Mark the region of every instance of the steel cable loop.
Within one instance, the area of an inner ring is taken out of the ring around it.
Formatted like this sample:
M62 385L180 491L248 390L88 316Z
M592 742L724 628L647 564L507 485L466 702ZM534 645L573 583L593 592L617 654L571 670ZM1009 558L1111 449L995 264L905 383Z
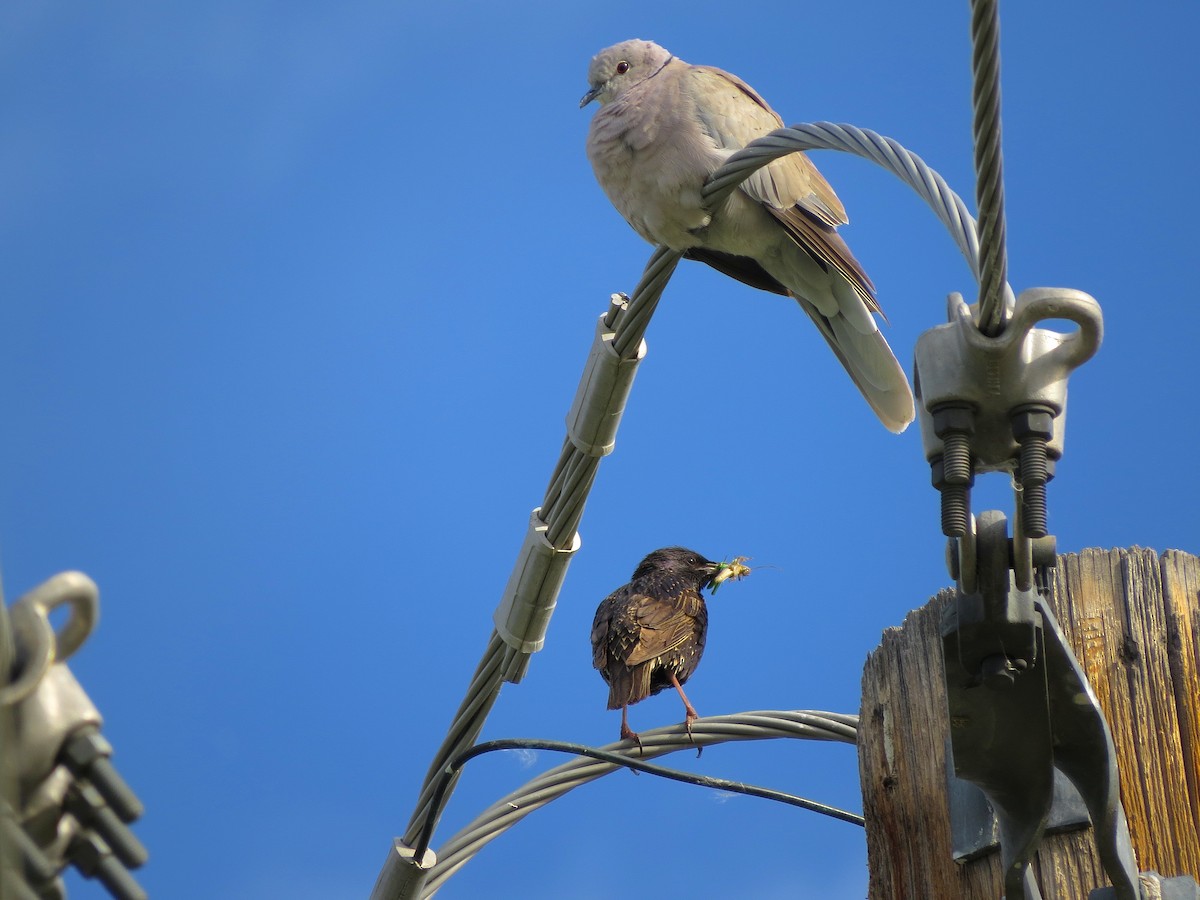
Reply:
M1006 313L1003 294L1007 276L1006 240L1000 110L1000 77L998 0L972 0L971 34L972 44L974 162L976 178L976 202L979 213L980 237L983 253L981 263L979 328L986 335L995 337L1003 330Z
M731 715L702 718L693 723L694 744L680 725L675 725L641 732L644 755L637 755L622 741L598 749L629 756L634 759L651 759L673 752L738 740L758 740L785 738L855 743L857 716L795 709L791 711L755 711ZM422 898L431 897L450 876L469 861L484 846L532 812L573 789L624 767L581 756L548 770L490 806L437 850L437 861L421 893Z
M911 187L929 206L950 232L976 279L980 278L980 237L976 223L963 201L938 172L930 167L919 157L894 140L869 130L846 124L820 122L798 124L777 130L748 144L728 158L723 166L714 173L703 190L703 200L707 208L714 209L743 181L759 168L791 152L815 149L827 149L848 152L872 161L891 172ZM1004 305L1011 306L1013 294L1007 284L1002 284Z

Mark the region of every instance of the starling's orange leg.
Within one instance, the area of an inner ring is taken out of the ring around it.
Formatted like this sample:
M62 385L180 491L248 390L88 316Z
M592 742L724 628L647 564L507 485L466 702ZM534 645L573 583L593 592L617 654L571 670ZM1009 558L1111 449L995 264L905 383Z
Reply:
M694 708L690 703L679 682L675 674L671 674L671 681L681 698L685 707L685 725L688 734L694 745L695 741L692 732L692 723L700 717Z
M639 754L643 756L644 752L639 735L630 728L627 721L627 706L622 706L622 718L620 736L621 740L632 739L638 744Z

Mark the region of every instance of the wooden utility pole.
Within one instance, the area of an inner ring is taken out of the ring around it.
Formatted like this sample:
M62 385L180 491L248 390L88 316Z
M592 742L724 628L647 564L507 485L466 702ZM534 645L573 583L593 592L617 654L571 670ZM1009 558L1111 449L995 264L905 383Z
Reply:
M1104 711L1117 749L1122 799L1140 869L1200 878L1200 558L1174 550L1159 556L1152 550L1089 550L1059 557L1049 602ZM889 629L865 665L859 739L860 778L864 799L871 900L999 900L1003 890L998 851L960 865L953 861L947 798L947 716L941 657L940 616L953 591L943 591L925 606L908 614L902 627ZM1091 889L1108 885L1089 829L1046 835L1032 867L1046 899L1083 900Z

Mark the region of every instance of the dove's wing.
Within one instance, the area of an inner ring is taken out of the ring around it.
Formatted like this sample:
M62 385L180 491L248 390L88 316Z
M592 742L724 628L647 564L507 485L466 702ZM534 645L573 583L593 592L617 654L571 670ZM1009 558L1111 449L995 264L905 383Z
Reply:
M694 248L688 254L752 285L770 288L773 281L800 302L884 424L893 431L902 431L913 419L913 401L907 378L880 332L872 314L881 312L872 282L835 229L849 220L837 195L804 153L788 154L757 170L740 186L741 194L767 211L799 254L779 244L779 237L764 230L760 252L748 260L715 247ZM736 76L713 67L693 66L689 72L689 88L699 124L718 149L731 154L751 141L783 125L782 120L756 91Z
M873 284L844 241L835 231L836 226L848 223L848 218L838 197L808 156L801 151L787 155L757 170L741 184L741 191L770 211L795 242L819 261L841 273L860 296L869 310L882 313L876 301ZM706 131L723 150L736 151L753 140L784 125L783 121L757 92L737 76L714 67L692 66L692 75L697 96L697 113Z

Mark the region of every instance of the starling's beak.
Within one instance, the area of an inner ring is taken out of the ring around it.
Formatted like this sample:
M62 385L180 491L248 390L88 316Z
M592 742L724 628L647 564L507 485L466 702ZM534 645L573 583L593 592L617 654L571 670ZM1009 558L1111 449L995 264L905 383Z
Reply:
M715 592L716 586L720 583L715 581L716 578L721 572L724 567L723 563L718 563L714 562L708 564L705 568L706 578L703 586L711 587Z
M582 98L579 105L581 109L597 98L603 87L599 86L590 89Z

